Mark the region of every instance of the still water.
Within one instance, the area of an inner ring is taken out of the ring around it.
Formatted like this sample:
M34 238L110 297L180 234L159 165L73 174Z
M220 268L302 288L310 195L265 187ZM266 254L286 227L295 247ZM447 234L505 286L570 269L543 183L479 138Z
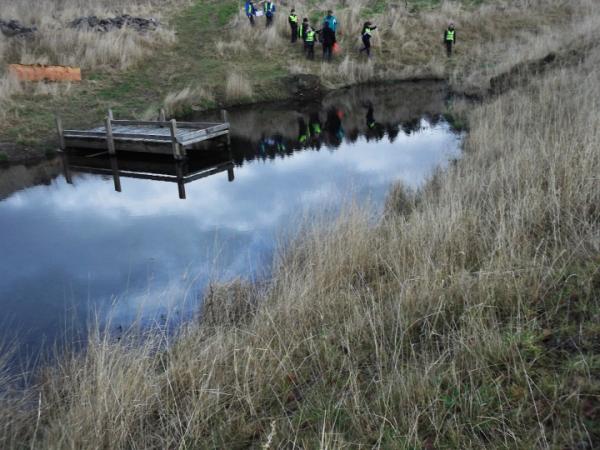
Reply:
M113 326L125 325L136 317L159 318L166 311L183 314L195 309L208 280L266 276L278 240L305 219L326 210L331 213L350 200L364 201L380 209L391 184L398 180L418 188L432 171L458 156L461 137L441 117L446 95L443 85L405 85L360 88L334 93L318 102L292 105L268 105L231 111L232 143L230 152L223 149L209 150L181 165L168 158L121 157L112 161L104 155L73 154L35 167L14 166L0 171L0 335L4 339L18 338L20 353L32 353L54 340L73 325L85 324L92 313L104 320L110 316Z

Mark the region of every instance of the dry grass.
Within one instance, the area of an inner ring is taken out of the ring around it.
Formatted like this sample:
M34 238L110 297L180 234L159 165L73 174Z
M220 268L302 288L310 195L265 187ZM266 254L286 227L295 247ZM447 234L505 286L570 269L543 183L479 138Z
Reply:
M215 100L213 94L204 88L200 87L188 86L179 91L170 93L166 96L163 103L166 114L170 117L179 116L186 113L189 113L191 108L198 105L204 105L212 103Z
M225 96L228 102L237 102L251 100L254 94L251 82L242 74L235 71L228 72L225 88Z
M191 59L221 57L205 77L221 102L249 101L248 90L237 91L235 77L229 77L232 87L227 89L224 65L243 74L258 92L268 92L271 96L285 95L280 90L271 89L279 80L277 74L286 69L293 73L318 74L326 86L332 88L355 83L386 80L431 77L450 79L457 91L480 94L488 91L490 78L528 59L543 56L548 51L596 39L600 13L600 6L593 0L506 0L481 3L478 7L463 1L443 1L441 6L416 10L406 9L403 2L385 4L372 0L354 0L342 3L329 1L316 4L307 0L299 0L294 5L300 17L309 16L317 27L327 8L333 8L339 18L341 53L330 66L304 60L299 44L294 48L290 48L286 6L280 6L273 28L264 30L264 19L258 18L256 27L251 29L241 7L227 27L217 27L210 20L203 25L216 31L203 36L202 54L198 56L198 42L192 39L183 44L186 48L180 55L195 55L181 58L180 66L188 68ZM142 35L126 29L101 35L82 31L62 30L64 23L79 15L111 16L125 12L135 15L157 16L171 4L186 4L191 0L151 1L136 0L125 5L115 0L63 0L59 2L43 0L31 7L33 0L0 4L0 16L16 18L40 28L39 38L20 44L0 37L0 77L6 61L41 62L56 62L79 65L89 69L104 73L133 67L161 46L173 42L174 34L167 26L156 32ZM0 86L0 116L6 117L7 110L14 112L12 128L26 128L16 116L18 108L10 100L13 94L23 92L22 101L36 101L28 88L2 79ZM361 26L366 19L379 25L373 36L374 59L370 63L359 53ZM441 41L442 31L450 19L457 23L459 39L454 59L447 61ZM179 24L202 23L199 19L201 7L181 11ZM231 15L232 3L210 4L210 10L220 18ZM192 73L177 78L189 78L172 87L164 82L159 96L164 97L169 90L181 90L192 81ZM136 99L120 95L110 99L112 104L123 103L129 109ZM95 81L83 85L85 91L100 89ZM150 77L141 70L134 73L138 79ZM49 127L47 119L40 116L39 120ZM167 53L163 50L159 54L166 59ZM134 116L144 111L131 111ZM108 92L119 92L117 87Z
M217 289L210 295L210 325L191 324L174 340L156 331L140 346L138 337L118 342L93 334L86 354L69 358L44 373L37 386L25 392L25 398L0 387L0 442L4 447L73 448L233 448L268 445L272 448L478 448L593 448L600 443L598 424L599 363L598 354L600 219L599 211L600 135L600 52L594 51L582 66L565 68L471 110L464 158L446 172L437 174L422 191L413 195L397 191L389 200L387 216L376 225L371 213L352 205L335 223L308 228L278 256L271 283L261 293L238 282L230 291ZM225 313L219 318L218 303L223 301Z
M7 448L236 448L249 446L319 448L528 448L594 448L600 445L598 326L600 318L600 204L598 143L600 139L600 52L594 50L580 66L563 68L468 111L469 129L463 159L443 173L436 174L421 192L408 193L398 186L388 200L388 214L378 220L367 210L352 205L336 222L309 227L278 255L272 279L263 290L237 281L230 289L214 288L207 299L206 324L190 324L175 338L151 329L140 346L140 335L116 342L100 334L91 335L87 353L63 358L59 364L43 371L32 388L22 392L12 389L11 378L0 377L0 446ZM481 13L485 22L501 12L515 19L516 10L487 6L474 12L449 10L449 2L441 12L428 17L436 28L451 11L463 27ZM247 80L235 73L226 81L232 97L249 96ZM509 54L503 52L482 73L490 75L501 69ZM519 6L563 8L566 3L525 1ZM528 33L514 61L532 54L526 48ZM588 20L594 20L595 7L588 1ZM432 68L439 63L429 54L424 56ZM587 40L595 27L582 26Z
M69 28L68 23L77 17L95 15L99 17L111 17L121 14L127 14L162 19L161 13L170 3L187 4L188 0L174 0L170 2L142 1L128 2L125 7L122 2L111 0L90 1L86 0L18 0L0 4L0 18L18 20L27 26L35 25L39 30L34 36L26 39L14 38L7 38L0 34L0 98L6 100L0 103L0 116L5 111L11 97L25 89L29 92L30 88L8 80L5 71L6 65L12 63L34 64L57 64L81 67L86 75L95 70L122 70L133 66L150 54L159 46L171 44L175 41L175 33L164 24L155 31L144 33L139 33L131 29L125 28L104 33ZM44 90L48 93L51 89L34 86L33 91ZM64 92L57 88L53 90Z
M545 56L550 51L569 44L566 39L575 42L594 35L600 16L600 5L592 0L578 0L571 2L560 0L511 0L484 2L478 7L465 6L464 2L445 0L439 7L417 11L407 10L401 2L378 9L372 0L354 0L341 4L326 2L317 6L305 0L299 0L293 4L300 17L320 17L311 23L318 28L327 8L331 7L338 17L340 30L337 37L343 51L332 68L320 68L303 58L299 48L290 51L287 8L281 8L274 28L264 31L261 19L256 29L251 29L242 13L233 20L227 43L235 49L247 44L267 61L285 61L293 73L318 73L330 88L358 82L423 77L450 77L456 89L487 89L492 76L505 72L520 62ZM361 48L360 32L366 19L378 25L373 37L374 62L369 62L357 52ZM447 61L442 42L442 33L450 20L456 23L459 38L455 56L451 62ZM317 45L317 56L321 48Z
M347 55L338 64L322 63L320 69L320 76L326 86L331 87L339 86L342 84L350 85L364 83L371 81L375 81L375 64L371 61L360 61Z

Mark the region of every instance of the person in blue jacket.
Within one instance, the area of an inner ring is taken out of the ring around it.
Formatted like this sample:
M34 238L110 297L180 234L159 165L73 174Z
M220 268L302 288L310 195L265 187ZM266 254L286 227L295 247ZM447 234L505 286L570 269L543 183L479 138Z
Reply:
M327 24L329 29L333 32L333 37L334 43L337 42L336 38L337 24L337 20L335 16L334 17L333 12L332 10L328 10L327 15L324 19L323 22L323 27L326 23Z
M255 22L254 18L256 14L256 9L253 4L252 0L247 0L245 4L245 12L250 22L251 26L255 26Z
M268 27L272 25L274 15L275 11L276 10L275 5L272 1L268 0L264 3L264 11L266 18L266 27Z

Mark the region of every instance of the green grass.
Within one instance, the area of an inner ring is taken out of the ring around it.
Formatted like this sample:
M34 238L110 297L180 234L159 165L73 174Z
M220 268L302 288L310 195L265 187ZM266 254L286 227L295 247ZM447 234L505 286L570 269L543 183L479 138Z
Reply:
M112 108L118 117L138 117L151 106L157 110L168 93L181 89L190 84L218 88L219 81L224 79L230 66L229 62L214 53L214 37L224 32L222 28L237 11L238 2L230 0L220 1L210 0L198 2L172 19L172 26L177 30L178 42L171 48L162 48L136 66L124 72L116 73L101 71L84 75L89 80L76 87L71 95L53 98L22 95L15 99L18 106L8 114L6 123L0 129L1 138L43 150L48 138L54 139L53 120L54 112L58 112L68 126L90 126L103 118L108 108ZM281 75L283 71L277 67L273 70L264 69L251 57L235 62L245 73L254 74L263 80Z
M512 58L522 50L507 46L503 56L481 51L482 58L473 59L469 51L488 43L492 44L497 36L514 36L523 48L531 48L527 40L512 30L531 30L530 35L542 39L539 28L569 19L568 10L550 10L553 15L532 13L519 15L488 11L482 16L469 12L483 1L462 0L461 41L454 59L447 62L439 43L440 32L429 30L428 13L437 21L439 0L409 0L409 7L423 13L409 16L396 12L411 39L398 38L394 30L381 29L377 34L380 44L374 51L376 55L373 71L364 68L363 60L354 55L359 31L343 23L342 57L348 56L351 63L347 69L336 71L334 65L322 69L320 61L306 62L298 48L291 50L284 42L273 51L260 51L260 38L247 43L246 30L229 29L228 24L243 5L236 0L196 0L192 5L169 18L169 26L177 32L177 42L171 46L162 46L135 66L121 72L102 70L84 73L84 81L67 95L47 96L21 95L13 98L14 105L0 124L0 140L14 142L43 151L55 138L53 115L59 113L67 127L86 127L99 124L110 107L118 117L134 118L159 109L168 94L180 91L188 86L199 86L211 93L214 100L199 101L196 105L204 108L226 106L225 83L228 74L233 71L244 74L253 88L254 96L243 101L266 101L288 98L291 92L284 83L292 64L304 72L318 75L325 86L332 88L363 82L381 81L434 76L452 78L453 86L460 92L466 88L474 72L484 72L475 84L483 89L498 65L498 59ZM360 13L364 18L384 21L388 0L371 0L363 4ZM215 44L217 40L247 44L247 50L240 54L222 57L216 53ZM307 1L299 12L310 17L315 25L320 22L326 10L317 1ZM280 7L279 14L287 14L287 7ZM263 28L259 25L252 33L260 33ZM341 9L335 13L341 16L345 12ZM182 113L191 108L181 107Z

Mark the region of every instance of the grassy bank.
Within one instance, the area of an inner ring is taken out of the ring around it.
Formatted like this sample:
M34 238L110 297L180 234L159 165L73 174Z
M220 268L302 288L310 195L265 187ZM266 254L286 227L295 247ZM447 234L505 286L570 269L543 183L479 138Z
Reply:
M375 224L369 211L351 206L335 223L312 226L279 254L270 284L258 287L240 282L210 291L205 313L210 319L205 325L191 324L175 338L151 333L141 347L135 337L116 342L101 336L91 336L86 355L67 357L38 375L35 386L25 392L12 391L9 377L0 378L0 446L8 448L246 448L250 447L455 449L490 448L596 449L600 444L600 231L599 190L600 51L592 50L582 64L558 69L467 111L469 130L462 159L443 173L437 174L421 192L411 193L399 186L391 192L386 215Z
M53 85L21 85L5 77L0 80L0 143L18 143L17 147L4 145L6 159L16 160L42 154L54 145L53 114L58 111L69 126L88 126L99 122L111 106L118 116L149 117L165 104L172 114L181 114L193 107L201 108L294 97L298 90L293 75L314 75L326 90L350 84L414 78L446 77L457 91L478 94L487 92L490 79L522 62L545 56L549 51L580 44L595 32L599 8L590 0L567 2L560 0L508 0L500 2L412 0L392 4L377 0L355 0L341 4L334 2L317 3L307 0L294 2L298 13L317 23L328 8L334 8L339 19L342 53L332 65L304 61L299 45L293 49L288 42L287 7L281 5L275 26L265 32L260 21L255 30L250 28L238 2L233 0L174 1L168 2L131 2L125 7L112 0L94 2L67 0L61 1L54 14L49 12L53 2L34 2L21 0L15 4L0 6L0 15L40 26L39 37L29 41L0 38L0 74L10 62L40 62L82 65L85 81L80 84L61 87ZM64 30L65 24L74 17L91 13L104 17L122 13L159 17L164 25L159 32L141 34L125 29L102 34L86 31ZM380 25L374 37L375 57L370 63L358 55L360 27L367 18ZM442 31L450 19L457 23L459 39L454 59L447 61L441 43Z

